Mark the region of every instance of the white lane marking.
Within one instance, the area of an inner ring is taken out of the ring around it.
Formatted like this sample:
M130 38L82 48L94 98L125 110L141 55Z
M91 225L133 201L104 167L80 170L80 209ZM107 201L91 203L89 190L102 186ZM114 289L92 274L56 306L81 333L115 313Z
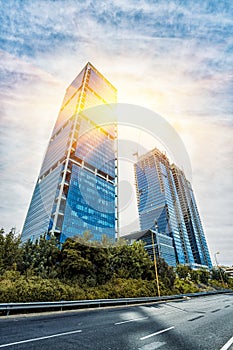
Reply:
M137 350L155 350L166 344L166 342L152 342L154 343L147 344L142 347L141 347Z
M229 349L229 348L233 343L233 337L230 339L229 340L220 350L225 350Z
M148 335L141 338L140 339L140 340L144 340L154 336L168 331L175 328L173 325L172 327L170 327L166 329L153 333Z
M7 347L20 344L32 342L47 339L57 337L73 334L82 332L82 330L77 330L75 331L71 331L63 333L60 333L48 336L41 337L29 339L16 342L5 344L0 345L0 348Z
M142 320L148 319L148 317L142 317L134 319L118 322L113 325L118 325L131 322Z

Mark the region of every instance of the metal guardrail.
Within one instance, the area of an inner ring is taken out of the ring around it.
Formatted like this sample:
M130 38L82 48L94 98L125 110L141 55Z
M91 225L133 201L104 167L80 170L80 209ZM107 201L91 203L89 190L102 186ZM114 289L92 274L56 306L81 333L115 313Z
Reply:
M0 303L0 313L5 311L7 316L11 313L19 310L30 311L35 311L52 310L56 309L63 310L90 307L98 307L124 305L149 303L156 302L173 300L182 299L190 297L196 297L212 295L217 294L228 293L232 293L233 290L220 290L214 291L193 293L174 295L155 297L129 298L105 299L84 300L68 301L42 302L20 303Z

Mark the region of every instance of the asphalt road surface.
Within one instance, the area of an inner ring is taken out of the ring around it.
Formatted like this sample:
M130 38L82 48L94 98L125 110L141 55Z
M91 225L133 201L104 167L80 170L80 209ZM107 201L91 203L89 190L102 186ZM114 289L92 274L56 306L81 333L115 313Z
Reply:
M85 349L98 350L153 350L157 349L168 350L233 350L233 293L195 298L188 300L149 304L141 306L119 307L90 310L73 311L33 316L12 316L0 318L0 349L13 350L20 349L31 350L62 350L66 349L81 350Z

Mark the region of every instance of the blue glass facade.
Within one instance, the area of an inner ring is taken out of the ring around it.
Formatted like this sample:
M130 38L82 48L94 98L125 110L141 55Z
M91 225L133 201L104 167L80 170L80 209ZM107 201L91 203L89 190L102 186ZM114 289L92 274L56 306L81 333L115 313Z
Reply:
M73 124L73 122L69 120L63 127L63 128L58 131L50 140L47 150L46 154L43 161L39 177L43 176L43 174L44 174L51 169L51 167L55 165L60 161L60 162L65 159L67 151L68 151L69 143L69 136L72 130Z
M62 164L52 171L42 180L39 179L36 185L29 208L26 219L24 224L23 231L22 240L23 242L29 239L34 239L47 232L49 227L51 218L54 201L57 191L58 186L61 180Z
M152 260L154 260L153 243L154 243L155 252L156 256L161 258L164 259L167 264L174 267L176 266L176 258L175 251L172 238L164 234L161 234L156 231L152 230L143 230L141 231L133 232L122 237L127 240L132 244L135 241L141 241L145 244L144 247L150 256ZM153 241L152 238L152 234L153 236Z
M103 234L114 240L117 224L117 162L115 149L117 133L116 121L113 115L110 104L116 102L116 90L89 62L67 89L44 159L26 219L22 234L22 239L35 238L48 231L57 236L62 243L68 237L80 234L88 230L94 235L94 239L99 240ZM94 109L90 107L100 106L100 109Z
M188 264L193 267L196 264L209 266L209 259L201 259L197 260L193 250L200 251L199 256L204 256L201 251L200 240L195 239L196 236L194 228L192 233L188 230L186 217L183 212L183 205L176 187L176 179L168 159L165 155L156 149L139 158L138 162L134 165L137 191L137 196L140 224L141 230L150 229L155 229L155 221L156 219L160 232L172 238L176 254L177 263L182 264ZM195 204L192 208L196 208L196 212L190 215L191 220L189 223L193 228L200 219ZM202 245L207 251L206 255L209 255L203 231L199 235L202 240ZM190 192L191 186L189 186L190 199L193 195L192 191ZM195 249L194 247L195 240Z
M56 134L65 123L73 116L77 113L79 101L81 97L82 89L83 84L86 70L86 66L78 75L70 85L67 89L63 101L62 106L59 113L54 129L52 135Z
M186 178L183 172L178 168L173 163L171 167L172 171L175 185L182 208L182 213L188 234L192 251L194 258L196 264L205 265L211 268L212 264L209 252L201 221L197 207L195 198L190 182Z
M74 164L73 163L70 183L67 198L62 231L68 237L72 237L78 232L82 232L85 230L89 230L94 236L94 240L100 240L102 235L105 234L109 237L115 238L115 187L113 183L109 182L86 169Z
M81 122L81 127L79 141L75 151L75 156L106 174L112 179L115 177L115 163L114 140L115 138L110 134L104 130L99 128L90 128L87 120L83 119Z
M167 262L168 265L171 266L175 267L176 266L176 262L175 251L173 246L173 242L171 238L165 235L157 233L155 233L154 236L154 242L156 246L156 248L158 252L157 254Z

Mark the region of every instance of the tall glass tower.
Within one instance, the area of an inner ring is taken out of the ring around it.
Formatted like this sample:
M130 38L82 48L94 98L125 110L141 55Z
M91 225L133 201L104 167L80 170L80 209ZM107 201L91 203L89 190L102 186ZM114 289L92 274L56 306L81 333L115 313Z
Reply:
M167 157L157 149L153 150L140 157L134 166L136 185L138 207L141 230L151 229L155 230L155 220L159 228L159 232L169 236L173 239L173 243L175 250L177 263L182 264L187 264L193 267L199 265L211 266L211 260L198 260L194 254L192 242L192 234L188 232L186 224L181 201L176 187L174 173ZM193 216L192 220L200 220L196 207L196 212ZM210 255L206 244L206 255Z
M42 165L28 211L22 232L22 241L33 239L48 232L57 236L61 243L67 238L84 232L88 230L93 234L95 240L100 240L103 234L107 235L110 239L114 239L117 229L117 158L116 154L117 130L117 125L111 104L116 103L117 95L116 89L92 64L88 63L67 89Z
M182 213L187 231L191 247L195 262L202 265L208 265L211 269L212 265L211 260L207 244L202 225L195 198L190 182L186 178L182 170L179 169L176 165L172 164L171 167L175 185L178 195L182 210Z

